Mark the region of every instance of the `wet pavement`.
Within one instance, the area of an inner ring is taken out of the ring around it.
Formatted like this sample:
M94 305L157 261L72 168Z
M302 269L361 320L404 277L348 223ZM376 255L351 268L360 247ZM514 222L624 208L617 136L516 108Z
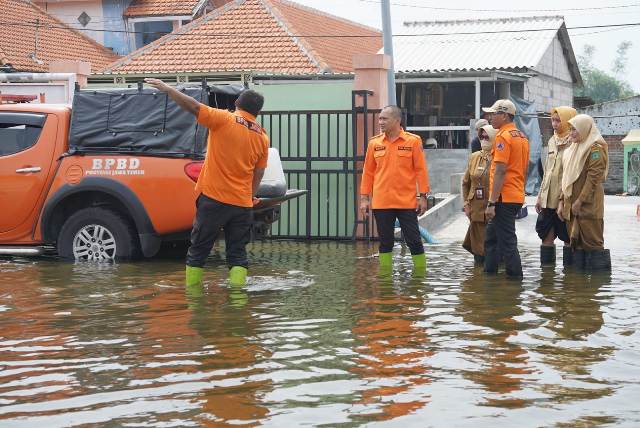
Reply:
M70 264L52 258L0 260L0 427L124 426L129 427L249 426L392 426L441 427L640 426L640 369L640 225L634 213L639 198L607 198L605 240L612 253L613 273L588 275L562 270L560 250L557 267L540 269L534 210L517 224L525 275L523 283L483 275L460 245L467 224L460 216L435 235L441 244L428 246L428 272L424 278L412 278L410 255L398 244L394 250L394 275L378 275L376 244L280 241L250 244L252 265L246 290L228 287L222 254L214 252L209 260L203 287L184 291L182 260L163 259L118 265Z

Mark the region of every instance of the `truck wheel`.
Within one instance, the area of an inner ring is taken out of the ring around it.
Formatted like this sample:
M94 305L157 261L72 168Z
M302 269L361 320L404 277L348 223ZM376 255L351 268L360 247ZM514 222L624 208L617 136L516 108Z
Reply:
M85 208L71 215L62 226L58 238L57 247L59 256L66 259L80 261L94 261L105 262L117 260L125 260L137 258L140 254L138 241L135 230L129 221L121 215L111 210L102 208Z

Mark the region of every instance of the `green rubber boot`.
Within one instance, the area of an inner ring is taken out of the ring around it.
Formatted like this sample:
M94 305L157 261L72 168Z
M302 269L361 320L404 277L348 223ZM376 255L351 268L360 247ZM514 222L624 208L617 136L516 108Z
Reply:
M197 285L201 284L204 268L194 267L187 265L186 268L186 284L188 287Z
M425 272L426 268L426 258L425 253L420 254L412 255L414 273L421 273Z
M379 263L381 268L390 269L392 266L392 253L390 252L388 253L379 253Z
M233 266L229 271L229 280L231 285L236 286L243 286L246 284L247 268L240 266Z

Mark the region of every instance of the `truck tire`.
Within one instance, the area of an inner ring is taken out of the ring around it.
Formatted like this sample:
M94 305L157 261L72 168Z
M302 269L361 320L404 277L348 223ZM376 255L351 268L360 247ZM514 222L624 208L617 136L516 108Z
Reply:
M130 260L140 257L140 250L136 231L130 222L122 215L112 210L103 208L84 208L70 216L63 225L58 236L57 247L59 256L67 260L86 261L109 262L119 260Z

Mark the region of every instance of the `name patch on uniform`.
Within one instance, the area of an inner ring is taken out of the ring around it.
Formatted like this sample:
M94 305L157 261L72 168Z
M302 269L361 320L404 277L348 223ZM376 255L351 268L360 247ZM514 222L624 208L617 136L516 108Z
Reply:
M374 151L381 151L386 149L386 147L382 145L377 145L375 146L374 147Z
M236 122L248 128L249 130L262 134L263 131L261 127L257 124L253 122L248 121L244 118L240 116L236 116Z
M496 148L501 151L504 149L504 144L503 142L499 142L496 144Z
M398 150L401 151L412 151L412 146L398 146Z
M509 133L512 137L517 138L517 137L522 138L526 138L526 137L521 131L517 130L510 130Z
M600 153L598 151L591 153L591 159L594 159L595 160L600 158Z

